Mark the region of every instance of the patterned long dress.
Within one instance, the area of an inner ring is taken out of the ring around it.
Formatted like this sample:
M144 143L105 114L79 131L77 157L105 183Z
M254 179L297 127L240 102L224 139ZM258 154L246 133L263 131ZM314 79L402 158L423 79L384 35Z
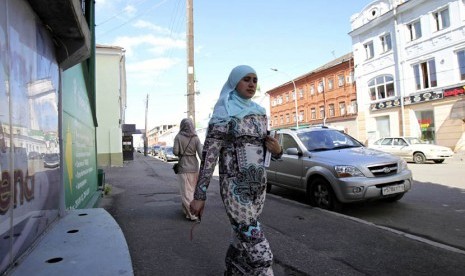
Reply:
M264 204L266 192L266 172L263 165L265 153L265 140L267 133L267 120L265 115L248 115L241 119L234 118L226 125L209 125L207 134L203 149L199 177L193 199L206 200L206 194L217 160L219 160L220 192L224 205L232 227L232 235L231 242L226 255L226 260L227 275L273 275L272 267L273 257L268 241L265 237L258 219ZM278 159L281 156L273 156Z

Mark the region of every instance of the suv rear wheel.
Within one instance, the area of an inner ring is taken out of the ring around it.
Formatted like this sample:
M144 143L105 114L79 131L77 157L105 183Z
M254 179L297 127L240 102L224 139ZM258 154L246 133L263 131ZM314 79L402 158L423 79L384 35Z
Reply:
M307 190L307 195L310 205L316 207L323 209L335 211L342 211L342 203L338 201L331 187L327 181L321 178L316 178L318 179L313 180Z

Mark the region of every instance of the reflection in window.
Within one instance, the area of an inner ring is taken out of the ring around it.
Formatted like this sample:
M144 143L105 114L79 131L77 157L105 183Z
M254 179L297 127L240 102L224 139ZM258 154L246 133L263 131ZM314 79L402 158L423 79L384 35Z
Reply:
M428 60L429 61L413 65L414 74L415 80L416 90L419 90L437 86L437 80L435 64L435 59Z
M394 84L393 77L390 75L384 75L373 78L368 83L370 98L373 102L374 101L380 100L396 96L395 95Z

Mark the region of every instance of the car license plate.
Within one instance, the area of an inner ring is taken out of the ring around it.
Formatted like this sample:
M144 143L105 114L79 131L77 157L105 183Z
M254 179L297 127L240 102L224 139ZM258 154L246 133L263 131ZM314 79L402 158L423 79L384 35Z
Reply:
M405 190L404 184L398 184L400 185L387 186L382 188L382 195L387 195L399 193L404 192Z

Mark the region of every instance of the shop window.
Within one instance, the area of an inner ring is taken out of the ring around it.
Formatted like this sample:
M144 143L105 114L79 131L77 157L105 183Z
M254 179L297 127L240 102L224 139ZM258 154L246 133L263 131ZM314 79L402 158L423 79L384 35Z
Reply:
M413 65L413 68L415 80L416 90L426 89L432 87L436 87L437 85L437 80L435 64L435 60L431 58L431 60L417 64Z
M383 76L379 76L372 79L368 82L368 86L370 95L369 95L371 100L373 101L382 100L388 98L394 97L396 95L394 87L394 81L392 76L390 75L381 75Z
M430 143L434 143L435 141L435 129L434 118L434 114L433 110L426 110L424 111L415 111L415 113L418 123L419 130L421 134L421 139L426 141Z

